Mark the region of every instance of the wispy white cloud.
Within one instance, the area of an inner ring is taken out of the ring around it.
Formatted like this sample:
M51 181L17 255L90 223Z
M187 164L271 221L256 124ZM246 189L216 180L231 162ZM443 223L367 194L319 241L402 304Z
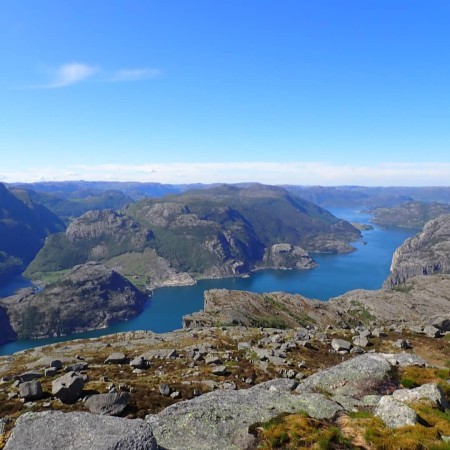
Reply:
M298 162L284 163L262 162L230 162L228 163L167 163L132 165L107 164L99 165L76 165L61 167L22 168L16 172L0 173L0 177L9 182L17 181L62 180L102 180L177 183L211 183L220 182L231 183L252 181L270 184L325 185L402 186L448 186L450 178L450 163L382 163L374 165L341 165L322 162Z
M159 69L151 68L126 69L114 70L106 70L97 65L93 65L79 62L72 62L61 66L52 70L47 70L50 74L51 80L47 83L42 85L32 86L29 88L36 89L46 89L63 88L80 83L94 80L98 82L133 82L146 80L158 77L162 73Z
M161 75L161 71L158 69L145 68L141 69L125 69L114 72L108 80L112 82L120 82L139 81L153 78L157 77Z
M60 66L56 71L53 81L44 87L51 88L59 88L64 87L87 80L97 73L99 72L99 68L88 64L74 62Z

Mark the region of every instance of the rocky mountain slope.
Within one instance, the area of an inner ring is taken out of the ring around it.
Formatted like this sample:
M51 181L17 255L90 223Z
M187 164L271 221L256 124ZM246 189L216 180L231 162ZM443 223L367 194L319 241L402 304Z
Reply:
M2 307L7 310L10 322L5 321L5 331L8 324L14 331L14 335L20 338L36 338L66 335L71 333L106 327L120 321L129 319L139 314L142 310L146 296L133 286L130 282L114 271L96 263L89 263L84 265L76 266L58 281L37 292L32 289L24 289L17 294L0 301L0 322L2 318ZM3 341L12 340L11 332L4 337Z
M349 243L360 237L360 232L347 222L336 218L321 208L291 195L285 189L259 185L252 185L244 188L225 186L188 192L162 199L146 199L128 206L120 212L109 210L98 212L89 212L71 223L65 233L52 236L48 239L45 246L27 270L26 274L38 279L43 273L63 270L90 260L100 261L150 288L164 285L193 283L196 278L208 278L244 274L261 267L313 268L315 264L307 252L347 252L353 249Z
M408 239L394 253L391 266L391 272L384 286L389 288L406 282L408 279L417 275L429 275L439 273L450 273L450 215L443 215L427 223L422 231L415 236Z
M369 213L373 214L372 222L382 227L389 228L411 228L422 229L427 222L440 216L446 214L450 214L450 204L438 203L439 202L428 203L415 201L413 202L409 202L388 208L378 208L368 211Z
M219 325L229 326L233 325L287 328L312 325L325 329L328 325L355 326L361 323L374 326L407 325L419 324L425 326L450 318L450 275L438 275L431 277L421 276L410 279L402 290L354 290L326 302L305 298L300 295L277 292L261 294L221 289L205 292L204 310L184 317L184 327L197 327Z
M450 369L443 367L450 357L444 321L432 336L419 322L405 327L400 320L393 326L341 326L335 323L323 328L318 324L283 329L240 326L229 326L194 328L159 335L149 332L122 333L89 340L79 340L37 348L0 359L0 448L7 450L67 448L73 450L106 449L257 449L288 448L311 448L362 449L430 448L443 449L450 432L450 419L445 411L448 406ZM428 284L434 277L423 277Z
M61 220L44 207L32 201L26 194L18 196L13 195L4 185L0 183L0 282L5 281L20 273L35 256L44 243L45 238L50 234L63 230L65 227Z

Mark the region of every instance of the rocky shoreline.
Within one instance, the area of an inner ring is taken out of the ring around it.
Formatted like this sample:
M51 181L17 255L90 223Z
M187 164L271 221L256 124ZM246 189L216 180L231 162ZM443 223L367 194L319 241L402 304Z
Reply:
M3 434L0 443L7 450L26 449L32 441L35 450L104 448L137 449L251 449L264 444L266 437L257 424L267 423L287 414L295 418L300 412L325 427L339 427L344 419L364 427L368 417L376 421L380 433L393 433L405 426L420 427L427 415L439 416L448 405L450 370L446 367L450 354L447 338L450 330L449 299L444 296L450 285L450 276L414 277L409 292L381 291L354 291L326 303L281 293L256 294L217 290L206 293L204 312L185 317L185 329L169 333L135 332L121 333L88 340L77 340L30 349L0 359L0 420ZM428 426L436 428L434 443L443 442L450 434L450 421ZM283 327L263 322L269 317L284 319ZM103 430L118 429L105 440ZM369 439L362 448L375 448ZM72 448L67 442L77 435ZM42 438L44 428L50 437ZM434 317L427 312L435 310Z

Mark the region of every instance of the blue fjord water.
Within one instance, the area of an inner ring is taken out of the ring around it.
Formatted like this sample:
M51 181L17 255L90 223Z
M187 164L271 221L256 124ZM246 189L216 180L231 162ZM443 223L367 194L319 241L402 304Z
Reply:
M379 289L388 274L393 252L404 240L414 234L417 230L383 230L376 227L372 230L364 231L362 241L354 243L357 251L348 254L332 255L312 255L319 265L316 269L306 271L292 270L267 270L259 271L246 278L231 278L199 281L195 286L162 288L154 291L152 298L148 301L142 314L132 320L114 325L106 329L98 330L57 338L37 340L21 340L0 346L0 355L7 355L24 349L72 339L95 337L112 333L134 330L151 330L157 332L165 332L181 328L181 317L203 308L203 294L205 290L219 288L250 291L258 293L280 291L302 294L307 297L319 299L324 301L354 289ZM331 209L332 214L352 222L369 223L370 217L351 209ZM0 296L10 295L16 289L30 284L25 280L19 279L12 284L0 289Z

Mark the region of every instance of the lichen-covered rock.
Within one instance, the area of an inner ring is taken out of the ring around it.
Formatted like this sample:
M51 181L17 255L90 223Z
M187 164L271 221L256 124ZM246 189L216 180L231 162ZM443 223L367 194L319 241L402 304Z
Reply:
M112 393L92 395L85 401L85 405L91 413L106 415L116 416L121 414L125 409L129 401L129 395L126 391L121 393Z
M418 421L418 417L414 410L405 404L392 398L392 396L383 396L380 400L376 409L375 410L375 415L379 417L388 427L393 429L408 425L415 425Z
M54 450L58 449L71 450L156 450L157 446L151 428L145 421L137 419L131 420L107 416L103 416L87 413L77 412L65 413L57 411L49 411L40 413L26 413L19 418L11 435L5 446L5 450Z
M396 390L392 395L395 400L400 401L406 403L412 403L422 401L428 401L434 404L443 409L449 408L449 405L441 388L437 385L433 383L428 383L416 388L410 389L404 389Z
M320 388L331 392L336 395L343 395L357 398L374 392L387 376L391 368L390 364L381 356L377 354L365 354L353 358L335 366L324 370L312 375L303 381L296 389L299 392Z
M205 450L239 450L250 445L254 438L249 432L249 427L256 423L267 421L284 412L293 412L304 411L312 417L324 419L333 419L342 407L321 394L308 392L297 394L291 391L296 386L292 380L280 379L258 385L249 389L235 391L231 390L219 391L214 391L191 400L177 403L168 407L158 414L149 416L148 421L152 425L155 436L160 446L174 450L188 449Z

